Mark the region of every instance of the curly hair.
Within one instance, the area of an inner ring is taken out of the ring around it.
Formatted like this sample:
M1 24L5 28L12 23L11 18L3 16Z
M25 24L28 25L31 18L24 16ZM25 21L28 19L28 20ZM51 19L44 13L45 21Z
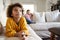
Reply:
M7 17L13 17L11 16L12 12L12 11L14 7L18 7L22 8L22 15L23 13L23 8L21 4L17 3L13 4L12 4L8 6L7 11Z

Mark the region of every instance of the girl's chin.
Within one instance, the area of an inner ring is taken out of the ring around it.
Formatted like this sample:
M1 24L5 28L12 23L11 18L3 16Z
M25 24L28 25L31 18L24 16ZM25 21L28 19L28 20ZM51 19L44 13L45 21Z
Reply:
M22 16L15 16L15 18L20 18Z
M17 18L21 18L19 17L14 17Z

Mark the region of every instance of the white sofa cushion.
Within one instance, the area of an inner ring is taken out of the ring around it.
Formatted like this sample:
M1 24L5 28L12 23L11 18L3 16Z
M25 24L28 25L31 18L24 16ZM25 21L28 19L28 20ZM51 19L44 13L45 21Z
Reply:
M60 12L59 14L59 10L56 10L52 12L46 12L46 18L47 22L58 22L59 17L58 19Z
M44 14L40 12L41 13L35 12L33 15L33 21L38 22L36 23L45 22L45 15Z
M60 11L57 19L57 22L60 22Z

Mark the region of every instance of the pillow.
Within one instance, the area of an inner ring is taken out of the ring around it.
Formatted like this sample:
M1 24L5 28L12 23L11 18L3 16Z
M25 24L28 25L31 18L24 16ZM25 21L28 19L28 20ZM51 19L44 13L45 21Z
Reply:
M60 11L57 19L57 22L60 22Z
M33 15L33 21L38 22L36 23L45 22L45 15L44 14L40 12L39 14L39 12L35 12Z
M52 12L46 12L46 18L47 22L57 22L58 14L59 16L59 12L60 11L56 10Z

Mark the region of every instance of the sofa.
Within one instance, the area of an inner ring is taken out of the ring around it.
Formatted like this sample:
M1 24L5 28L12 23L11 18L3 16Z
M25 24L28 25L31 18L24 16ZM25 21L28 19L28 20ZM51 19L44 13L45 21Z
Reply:
M31 27L36 33L37 34L42 38L46 38L50 37L50 32L48 30L49 28L56 27L60 27L60 14L59 10L54 10L56 11L48 12L35 12L33 15L33 21L37 23L30 24Z
M26 40L38 40L36 39L41 40L43 39L39 37L29 25L27 25L28 30L30 34L27 38ZM4 34L4 33L0 35L0 40L21 40L17 37L6 37Z

